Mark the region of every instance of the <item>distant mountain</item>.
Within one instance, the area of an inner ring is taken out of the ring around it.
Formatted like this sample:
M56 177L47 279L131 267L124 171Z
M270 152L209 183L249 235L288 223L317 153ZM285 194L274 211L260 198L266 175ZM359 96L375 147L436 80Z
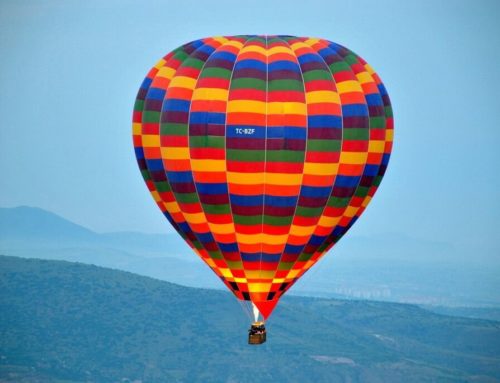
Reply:
M73 241L87 241L96 236L96 233L81 226L66 220L54 214L38 208L23 206L12 208L0 208L0 233L2 240L8 239L13 240L17 239L24 240L28 238L32 240L60 240L64 242Z
M231 294L222 291L188 288L124 272L73 263L0 256L0 382L152 382L306 382L500 382L500 322L449 317L432 313L411 305L313 298L285 297L268 323L268 342L260 346L246 345L246 333L249 322Z
M191 253L189 248L175 233L165 234L149 234L130 232L121 232L100 234L65 219L55 214L39 208L22 206L14 208L0 208L0 245L5 246L16 246L20 249L42 245L46 247L81 246L95 245L104 248L110 248L133 252L140 251L142 256L154 256L165 255L166 249L169 249L169 255L182 258Z
M487 307L500 308L500 266L480 263L477 257L470 257L464 249L458 249L450 244L420 240L395 233L369 237L346 237L290 290L290 294L313 296L359 298L440 306ZM41 209L26 207L0 208L0 253L13 256L32 257L35 253L38 258L75 261L118 269L194 287L224 288L218 279L194 254L176 233L160 235L136 233L115 233L99 234ZM490 317L484 310L474 312Z
M32 257L34 253L38 258L79 262L129 271L156 278L196 287L214 287L223 288L218 278L207 270L207 266L203 264L177 234L167 234L163 235L123 232L99 234L50 212L37 208L23 206L15 208L0 208L0 253L24 257Z

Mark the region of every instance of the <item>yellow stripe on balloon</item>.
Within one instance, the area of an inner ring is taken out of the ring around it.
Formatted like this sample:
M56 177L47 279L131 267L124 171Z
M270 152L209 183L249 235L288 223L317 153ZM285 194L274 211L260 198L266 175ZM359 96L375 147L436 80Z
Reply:
M271 48L267 50L269 56L279 53L284 53L292 55L292 53L289 47L283 46L274 46L276 47L271 47Z
M230 270L226 268L221 268L219 269L222 275L227 278L232 278L233 275L232 274Z
M235 232L235 229L234 224L230 223L226 224L217 224L211 223L209 222L208 224L211 231L216 234L230 234Z
M163 159L170 160L178 160L189 159L190 157L189 148L185 147L180 148L178 147L162 147L161 150L161 154Z
M290 271L287 276L287 278L294 278L299 274L301 270L290 270Z
M337 217L327 216L323 215L319 220L318 225L326 228L330 228L336 226L340 220L341 217Z
M132 125L132 129L133 135L141 135L142 133L142 123L133 123Z
M238 50L239 51L244 44L244 43L241 42L236 40L230 40L226 42L225 42L223 46L225 47L230 46L237 48Z
M352 218L355 215L359 208L357 207L352 206L348 206L345 211L343 215L344 217L348 217Z
M191 223L194 224L206 223L206 219L204 214L202 213L189 213L183 212L184 216L187 222L191 224Z
M368 151L371 153L383 153L384 151L385 145L385 141L377 140L371 140L369 143L369 147Z
M263 233L251 234L236 233L237 238L239 242L246 244L266 243L272 245L276 245L284 243L287 239L289 235L272 235Z
M171 202L168 202L164 204L165 207L170 214L172 214L180 212L180 208L177 202L175 201Z
M159 71L157 75L157 77L165 78L168 79L172 79L176 72L176 69L167 66L163 66Z
M347 81L339 82L336 84L339 94L341 94L351 92L363 92L361 87L359 83L356 81L351 80Z
M371 196L366 196L362 203L362 206L365 207L369 204L372 198Z
M297 174L275 173L269 173L266 179L266 183L270 185L275 185L280 186L278 185L288 186L301 185L302 179L302 173Z
M171 81L169 85L170 88L174 88L177 87L179 88L194 89L195 85L196 85L197 79L191 78L192 77L180 76L175 76Z
M392 142L393 140L394 130L392 129L387 129L386 132L386 141L388 142Z
M228 102L227 113L246 112L258 113L265 114L266 110L266 102L261 101L247 100L234 100Z
M322 175L324 176L329 175L333 175L337 174L338 170L338 163L317 163L307 162L305 163L304 164L304 174Z
M245 173L231 172L227 172L227 177L228 183L243 185L253 185L260 184L264 183L264 174L266 174L262 172L258 173Z
M241 55L247 52L256 52L262 54L263 56L267 56L267 49L258 45L251 44L251 41L250 43L246 45L241 49L240 54Z
M368 64L365 64L364 66L367 72L371 74L371 75L375 74L375 72L373 68Z
M214 88L196 88L193 93L192 100L193 101L203 100L204 101L208 100L211 101L227 101L228 94L228 90L224 89Z
M254 279L258 279L265 278L266 274L266 270L245 270L245 275L248 280ZM249 284L251 283L255 284L255 282L249 282ZM274 271L271 273L274 274Z
M357 74L356 73L356 77L361 84L372 83L374 82L372 76L367 72L361 72Z
M270 283L248 283L248 288L250 293L269 292L271 285Z
M301 236L308 236L312 234L313 233L316 226L315 225L309 226L300 226L292 224L290 228L290 235Z
M340 102L340 98L337 92L330 91L324 90L320 90L322 91L316 91L306 92L305 94L306 98L306 102L309 104L322 103L332 103L339 104Z
M263 237L263 242L267 244L273 245L277 245L285 243L288 237L288 235L279 235L265 234L264 232Z
M217 267L214 261L210 258L206 258L202 257L200 253L196 250L195 250L200 257L203 258L204 258L205 262L212 268L216 268Z
M260 243L262 240L262 235L261 233L253 234L246 234L240 233L236 233L237 242L243 244L253 244Z
M151 191L151 194L154 200L154 201L158 203L162 201L160 196L158 192L156 190L152 190L154 191Z
M277 115L287 114L306 115L307 111L306 104L298 102L270 102L266 105L268 105L267 114L279 114Z
M191 159L191 165L193 171L206 172L222 172L226 171L226 161L224 160L197 159L196 159Z
M161 59L155 64L154 68L159 69L165 65L166 63L166 62L163 58Z
M319 42L321 40L317 38L310 38L306 40L305 39L304 43L311 46Z
M214 40L218 42L222 45L229 41L228 38L227 38L223 36L214 36L213 39Z
M340 163L343 164L360 165L365 163L368 153L366 152L342 152L340 158Z
M304 266L304 270L305 268L306 270L313 266L316 263L314 262L316 261L308 260Z
M160 146L160 139L159 135L151 135L147 134L149 135L143 135L142 138L142 146L145 147L156 147Z

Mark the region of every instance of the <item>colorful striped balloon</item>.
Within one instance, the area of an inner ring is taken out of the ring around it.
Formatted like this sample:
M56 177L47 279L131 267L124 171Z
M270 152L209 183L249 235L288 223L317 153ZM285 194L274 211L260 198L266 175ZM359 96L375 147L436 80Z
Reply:
M139 90L133 113L133 139L140 170L154 199L168 220L189 245L239 299L253 302L265 318L269 316L280 297L340 239L361 215L375 193L386 170L392 146L393 130L392 110L387 92L379 77L364 60L345 47L323 39L287 36L266 36L244 35L200 39L182 46L163 57L149 72Z

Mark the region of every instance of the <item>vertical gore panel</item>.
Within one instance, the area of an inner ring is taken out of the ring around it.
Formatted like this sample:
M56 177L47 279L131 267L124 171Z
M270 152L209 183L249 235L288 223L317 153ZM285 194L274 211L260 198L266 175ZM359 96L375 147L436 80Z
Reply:
M266 38L254 37L247 40L240 51L235 64L231 80L227 109L226 138L227 177L230 202L235 228L236 236L249 289L258 282L260 265L264 188L266 119L267 81L267 61Z
M241 292L247 291L246 282L236 237L229 201L229 193L227 185L225 146L226 112L230 81L233 68L239 51L244 43L238 41L231 41L224 44L215 51L205 63L200 73L192 96L189 120L189 150L192 172L198 196L200 201L211 233L232 275L226 272L225 278L229 283L233 282L232 287L235 293L239 298L243 299Z

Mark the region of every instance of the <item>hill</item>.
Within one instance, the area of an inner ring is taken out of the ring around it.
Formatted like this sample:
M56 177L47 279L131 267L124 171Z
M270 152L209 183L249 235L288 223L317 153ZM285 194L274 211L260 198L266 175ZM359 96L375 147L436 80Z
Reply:
M415 306L392 303L293 297L284 297L268 324L269 334L268 342L261 346L246 345L246 333L249 323L235 299L227 292L189 288L124 272L81 264L1 256L0 264L0 382L133 382L345 382L495 382L500 381L500 322L450 317L429 312Z

